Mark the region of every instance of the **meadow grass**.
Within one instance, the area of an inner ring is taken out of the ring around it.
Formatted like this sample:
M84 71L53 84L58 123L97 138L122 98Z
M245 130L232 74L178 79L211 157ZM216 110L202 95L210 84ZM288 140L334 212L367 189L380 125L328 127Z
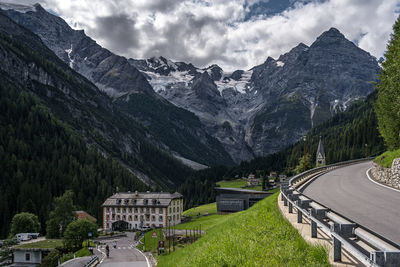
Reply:
M235 180L227 180L229 181L224 180L217 182L217 186L218 185L221 187L238 188L242 188L246 186L247 186L247 179L237 179Z
M182 213L183 216L196 217L197 217L198 214L203 215L207 213L209 214L213 214L217 213L217 211L216 202L211 203L207 204L192 208L187 210Z
M259 202L248 210L228 215L219 215L203 216L196 220L176 226L180 229L189 229L200 224L207 233L196 242L174 252L169 255L158 256L158 267L169 266L330 266L326 250L320 246L312 246L306 243L299 234L281 214L277 205L278 192L275 194Z
M51 248L62 247L63 245L62 240L60 239L46 239L48 240L43 240L36 242L29 243L23 244L16 246L16 248Z
M389 168L392 166L392 163L394 159L400 157L400 149L397 150L384 152L384 153L374 159L374 162L384 167Z

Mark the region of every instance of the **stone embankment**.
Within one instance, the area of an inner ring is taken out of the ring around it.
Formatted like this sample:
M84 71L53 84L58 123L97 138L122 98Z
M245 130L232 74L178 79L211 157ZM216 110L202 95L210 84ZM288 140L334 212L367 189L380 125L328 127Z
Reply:
M400 189L400 158L397 158L393 160L392 167L390 168L386 168L379 165L380 164L373 163L373 166L371 170L372 178L378 182L392 187L395 188Z

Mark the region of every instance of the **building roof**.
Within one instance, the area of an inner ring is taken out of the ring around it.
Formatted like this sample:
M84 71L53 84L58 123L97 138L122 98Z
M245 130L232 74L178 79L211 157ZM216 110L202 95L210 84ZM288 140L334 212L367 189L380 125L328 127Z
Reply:
M267 195L272 194L271 192L267 192L261 191L252 190L236 188L229 188L225 187L223 188L219 187L215 187L215 190L218 192L223 193L239 193L256 194L263 194Z
M80 219L87 219L91 220L95 222L97 222L97 219L92 216L86 212L84 211L78 210L80 211L75 211L76 215L77 213L77 218Z
M183 198L183 195L177 192L173 193L173 194L165 192L127 192L125 193L117 193L108 198L103 204L102 206L151 206L160 207L158 206L164 207L168 206L173 199ZM117 201L120 200L120 203ZM144 201L147 200L147 203Z
M319 153L323 158L325 158L325 154L321 138L320 136L319 144L318 145L317 154L316 154L318 158Z

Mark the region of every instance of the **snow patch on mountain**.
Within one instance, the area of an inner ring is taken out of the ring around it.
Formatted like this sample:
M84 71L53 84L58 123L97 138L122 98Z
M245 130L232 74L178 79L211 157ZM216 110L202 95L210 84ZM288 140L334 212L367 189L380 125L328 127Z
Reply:
M239 80L237 81L233 79L229 78L232 74L233 73L223 73L221 80L215 82L219 91L222 96L222 92L226 89L232 88L233 89L238 92L242 94L246 93L252 89L250 82L250 80L252 76L253 70L248 70L250 71L244 71Z
M70 61L69 64L70 68L73 68L74 64L74 60L72 59L71 54L73 50L73 48L72 43L70 49L66 49L65 51L67 54Z
M168 75L162 75L158 73L150 71L142 71L151 79L147 79L155 91L158 93L165 91L169 88L176 86L189 86L193 80L194 76L188 73L190 72L186 71L173 71Z

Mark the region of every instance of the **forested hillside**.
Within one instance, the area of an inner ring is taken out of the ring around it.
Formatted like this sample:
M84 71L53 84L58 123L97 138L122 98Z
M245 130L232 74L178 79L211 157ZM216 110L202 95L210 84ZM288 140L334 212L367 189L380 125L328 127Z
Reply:
M69 127L55 118L46 107L39 103L37 99L31 95L14 86L3 73L0 73L0 210L0 237L4 237L8 234L9 226L12 217L16 212L29 211L38 215L41 221L42 229L52 207L53 197L63 194L66 189L72 189L75 194L76 205L92 214L99 219L101 218L100 207L105 198L112 194L117 186L122 190L144 190L148 188L135 176L113 159L104 157L94 149L88 148L85 142Z

